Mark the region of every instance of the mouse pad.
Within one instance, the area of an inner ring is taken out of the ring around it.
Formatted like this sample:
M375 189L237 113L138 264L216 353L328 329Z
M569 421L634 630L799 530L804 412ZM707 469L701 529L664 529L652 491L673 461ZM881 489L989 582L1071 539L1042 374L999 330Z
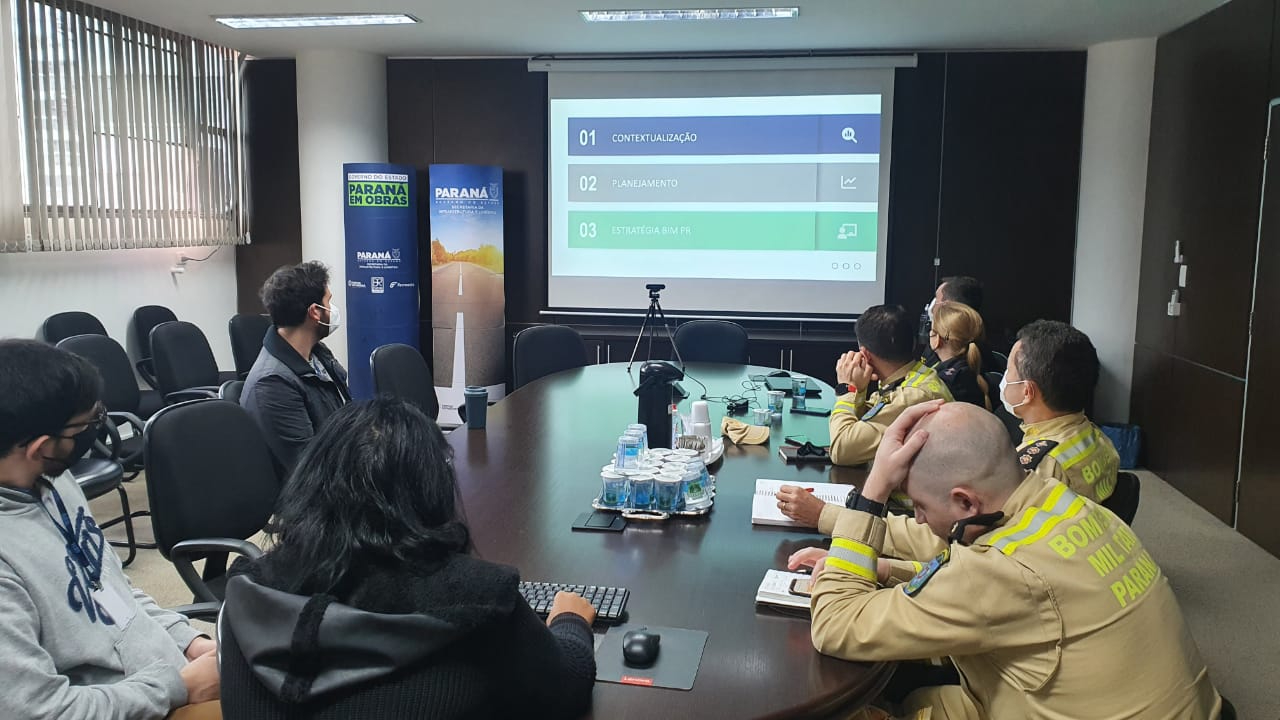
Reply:
M597 672L596 677L598 681L686 690L690 690L693 686L708 637L708 632L633 623L611 627L598 645L596 653ZM623 638L628 631L646 629L661 636L658 656L656 662L648 668L632 668L625 665L622 652Z

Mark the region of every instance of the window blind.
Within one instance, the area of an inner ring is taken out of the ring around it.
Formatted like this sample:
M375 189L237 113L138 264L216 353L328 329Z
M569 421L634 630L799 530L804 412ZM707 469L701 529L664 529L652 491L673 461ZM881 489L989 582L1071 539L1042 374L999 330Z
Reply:
M55 251L224 245L245 242L247 216L240 87L241 53L81 3L64 0L0 0L4 7L4 27L13 33L0 61L6 114L0 122L0 162L13 155L19 162L0 168L0 252Z

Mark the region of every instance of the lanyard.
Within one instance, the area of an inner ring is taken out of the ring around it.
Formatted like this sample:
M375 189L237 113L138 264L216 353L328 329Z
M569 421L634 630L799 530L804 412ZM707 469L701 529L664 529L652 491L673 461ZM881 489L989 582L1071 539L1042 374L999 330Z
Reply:
M62 519L61 525L43 501L39 503L63 538L68 555L82 568L92 590L97 591L101 590L102 556L95 557L82 545L81 536L77 529L83 527L86 520L84 508L79 508L76 523L72 523L68 512L59 494L51 483L46 483Z

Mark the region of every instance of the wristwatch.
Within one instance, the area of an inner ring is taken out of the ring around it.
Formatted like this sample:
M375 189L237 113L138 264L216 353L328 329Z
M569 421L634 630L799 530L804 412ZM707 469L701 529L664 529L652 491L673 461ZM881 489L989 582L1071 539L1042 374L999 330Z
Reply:
M850 393L857 393L857 388L851 385L844 383L836 383L835 388L837 395L842 395Z
M887 515L887 507L885 503L874 501L867 498L861 495L856 487L850 491L845 502L845 507L852 510L863 511L882 518Z

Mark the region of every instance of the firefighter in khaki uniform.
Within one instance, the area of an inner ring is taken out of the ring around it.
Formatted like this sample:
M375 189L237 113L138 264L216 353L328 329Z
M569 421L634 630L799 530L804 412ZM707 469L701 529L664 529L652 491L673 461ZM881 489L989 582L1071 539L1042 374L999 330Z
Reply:
M1099 363L1094 347L1086 335L1066 323L1040 320L1023 327L1010 353L1008 365L1000 390L1002 403L1007 411L1022 420L1023 440L1018 449L1020 455L1047 452L1048 457L1038 462L1040 471L1059 479L1077 493L1097 502L1105 501L1114 491L1120 459L1112 443L1085 415L1084 409L1094 391L1099 376Z
M855 661L894 661L949 655L961 675L961 685L919 689L907 698L904 709L918 717L959 718L1197 720L1219 718L1222 705L1165 577L1131 530L1110 512L1049 477L1023 472L1007 452L1007 435L998 420L973 405L929 403L907 410L887 431L862 494L854 495L836 520L830 553L814 547L794 554L791 565L813 565L812 639L819 652ZM892 583L890 563L880 562L885 537L884 502L899 485L913 498L917 520L949 544L909 581L879 589L877 581Z
M856 329L859 350L845 353L836 364L837 384L847 386L832 409L829 424L831 441L830 454L833 463L841 465L857 465L873 460L883 432L904 409L918 403L937 398L950 401L952 397L945 384L933 369L914 357L914 337L913 318L900 306L881 305L869 308L858 318ZM867 387L874 380L880 381L877 392L868 394Z

